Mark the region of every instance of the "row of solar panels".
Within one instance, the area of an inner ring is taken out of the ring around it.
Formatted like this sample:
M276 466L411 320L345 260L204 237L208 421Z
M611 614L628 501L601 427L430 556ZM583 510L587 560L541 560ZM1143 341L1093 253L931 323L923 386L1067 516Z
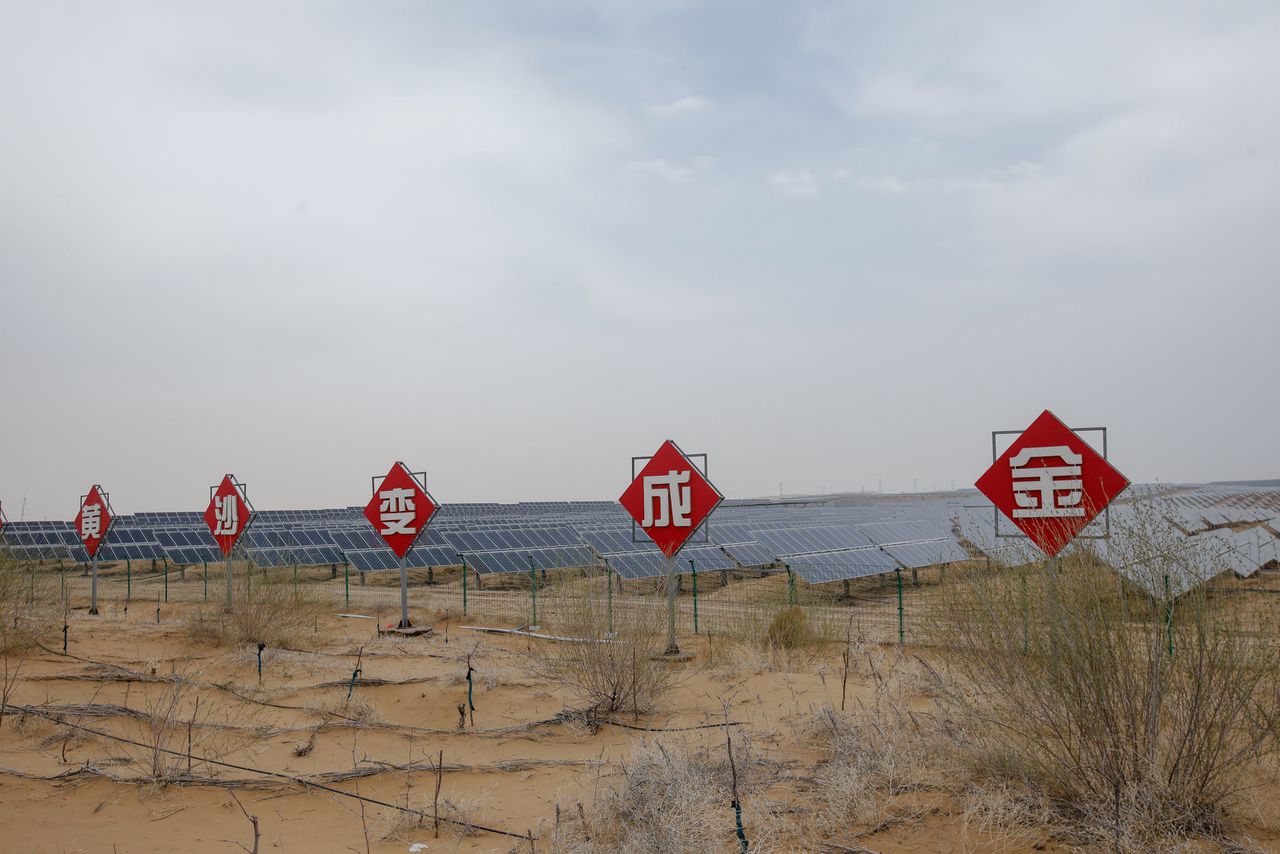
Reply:
M1228 571L1246 579L1267 566L1280 563L1280 518L1258 521L1256 512L1241 508L1224 508L1220 514L1228 520L1220 523L1248 529L1207 528L1208 517L1200 510L1188 515L1186 507L1157 496L1115 503L1110 510L1110 525L1104 520L1095 521L1071 547L1111 566L1117 573L1157 598L1168 594L1176 597ZM997 537L992 512L978 510L964 515L958 523L965 537L992 558L1010 566L1038 562L1043 556L1025 539ZM1002 522L1001 534L1009 533ZM1110 537L1101 537L1110 527Z

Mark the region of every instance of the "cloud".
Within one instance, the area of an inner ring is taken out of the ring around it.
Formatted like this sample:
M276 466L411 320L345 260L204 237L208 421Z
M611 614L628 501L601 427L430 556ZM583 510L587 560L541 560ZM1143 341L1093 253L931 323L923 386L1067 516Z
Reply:
M808 197L815 196L819 191L813 174L806 170L797 170L795 171L780 171L770 174L769 183L776 190L785 195L796 197Z
M686 95L668 103L652 107L651 112L663 115L698 112L706 109L711 106L712 102L709 98L701 95L692 94Z
M869 192L890 193L904 193L908 191L908 187L898 179L891 176L861 176L856 181L858 187Z
M713 157L701 155L694 158L686 165L659 158L655 159L631 161L626 164L626 171L654 176L673 183L686 183L696 179L700 174L714 168L716 161Z

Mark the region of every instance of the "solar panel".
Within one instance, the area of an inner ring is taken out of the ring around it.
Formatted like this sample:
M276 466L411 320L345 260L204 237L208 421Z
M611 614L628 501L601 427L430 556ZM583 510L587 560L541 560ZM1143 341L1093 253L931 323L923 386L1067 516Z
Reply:
M723 547L725 552L742 567L765 566L778 562L776 556L767 548L759 543L745 543L743 544L731 544Z
M595 562L594 555L583 545L537 549L466 553L467 565L482 574L499 573L516 573L527 572L533 569L554 569L592 566Z
M813 554L862 547L868 545L867 538L852 526L815 526L801 528L761 530L753 531L757 540L779 556L790 555Z
M628 579L641 579L661 576L665 574L665 556L656 549L651 552L640 552L610 556L607 560L610 567L622 577Z
M810 584L818 584L864 577L895 571L900 568L898 563L888 554L875 546L857 549L787 558L787 565L798 575Z
M919 568L961 561L969 559L968 553L952 538L922 542L887 545L880 547L888 554L907 568Z

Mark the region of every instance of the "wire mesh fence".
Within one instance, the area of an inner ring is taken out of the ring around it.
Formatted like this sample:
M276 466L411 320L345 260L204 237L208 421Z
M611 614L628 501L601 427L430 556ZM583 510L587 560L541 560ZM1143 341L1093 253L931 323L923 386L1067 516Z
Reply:
M1008 595L999 606L1021 610L1028 627L1045 618L1039 605L1046 565L1007 567L976 561L811 585L787 569L703 571L677 574L676 618L679 633L764 641L779 611L801 608L814 637L877 644L931 644L939 641L934 625L962 586L999 576ZM586 606L612 625L613 615L660 605L668 595L666 578L625 579L603 566L496 574L455 567L408 570L409 606L413 619L432 621L446 616L497 627L535 627L548 632L563 631ZM399 618L399 570L359 572L347 565L260 568L238 560L232 564L236 595L251 597L261 585L290 588L294 595L393 624ZM221 604L226 597L226 566L222 563L180 567L151 561L99 566L99 606L118 613L134 602ZM1241 632L1263 638L1280 637L1280 568L1268 567L1245 579L1225 572L1198 588L1196 595L1214 603L1216 615ZM1178 620L1184 597L1154 595L1150 595L1107 567L1087 567L1076 578L1117 603L1132 620ZM31 592L82 602L89 594L88 567L31 561L17 571L28 573Z

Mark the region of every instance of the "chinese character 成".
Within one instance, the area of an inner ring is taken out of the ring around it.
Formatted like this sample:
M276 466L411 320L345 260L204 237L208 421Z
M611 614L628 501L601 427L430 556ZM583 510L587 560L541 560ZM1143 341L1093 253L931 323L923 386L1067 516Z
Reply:
M1083 489L1081 477L1083 457L1065 446L1025 448L1009 460L1012 470L1014 498L1017 506L1012 513L1013 518L1068 518L1085 516L1085 509L1081 504ZM1030 460L1055 459L1064 464L1027 467Z
M379 517L384 527L380 533L384 535L407 534L412 535L416 531L410 525L415 517L414 490L410 488L394 488L379 492L380 503Z
M665 475L647 476L643 478L644 500L644 516L641 527L690 527L692 521L687 517L691 510L691 490L688 484L691 477L691 471L678 472L670 471ZM658 508L656 515L653 508L656 502Z

